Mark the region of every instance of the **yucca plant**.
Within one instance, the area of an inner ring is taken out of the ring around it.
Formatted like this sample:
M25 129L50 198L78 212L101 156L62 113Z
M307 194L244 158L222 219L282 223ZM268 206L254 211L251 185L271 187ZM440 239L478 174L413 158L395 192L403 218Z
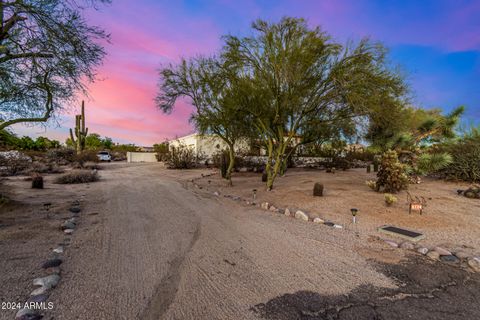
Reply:
M446 153L424 153L419 155L416 161L414 169L415 173L421 175L431 174L432 173L437 172L445 168L453 162L453 158L450 154Z

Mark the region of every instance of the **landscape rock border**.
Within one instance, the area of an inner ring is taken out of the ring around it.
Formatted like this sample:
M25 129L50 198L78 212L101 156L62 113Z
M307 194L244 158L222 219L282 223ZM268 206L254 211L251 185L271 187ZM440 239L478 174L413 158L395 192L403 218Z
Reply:
M32 304L45 304L48 299L51 292L58 284L61 280L61 265L64 261L59 257L65 252L65 246L68 246L70 242L70 237L73 233L78 223L78 218L81 211L80 205L80 201L76 200L72 202L69 211L72 217L66 220L59 226L59 230L63 232L65 236L63 243L53 249L53 257L45 261L40 267L44 270L45 276L33 279L32 284L37 287L30 294L30 296L24 304L22 308L18 310L15 316L15 320L35 320L44 318L39 309L32 308Z

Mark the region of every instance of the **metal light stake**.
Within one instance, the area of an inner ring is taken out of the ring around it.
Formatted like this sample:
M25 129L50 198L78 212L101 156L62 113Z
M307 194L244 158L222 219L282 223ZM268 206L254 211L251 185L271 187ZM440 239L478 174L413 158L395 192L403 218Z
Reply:
M351 211L353 219L353 224L357 223L356 222L356 216L358 212L358 209L354 208L351 208Z
M253 189L253 201L257 200L256 199L256 195L257 189Z

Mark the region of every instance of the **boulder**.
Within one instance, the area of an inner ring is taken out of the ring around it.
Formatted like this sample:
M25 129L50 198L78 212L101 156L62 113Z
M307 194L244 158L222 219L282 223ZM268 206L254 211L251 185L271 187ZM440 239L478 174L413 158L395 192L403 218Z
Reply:
M53 250L54 253L61 254L64 252L63 246L60 246L54 249Z
M333 227L338 229L342 229L343 227L343 226L336 224L334 224Z
M67 229L63 230L65 234L68 234L69 235L73 233L75 231L72 229Z
M480 272L480 257L475 257L468 259L467 264L476 272Z
M304 212L300 210L298 210L297 212L296 210L295 217L296 219L300 219L306 221L310 220L309 219L308 215Z
M289 216L291 216L291 213L289 209L287 207L284 212L284 215Z
M325 221L322 219L318 217L317 217L313 219L313 222L316 223L323 224Z
M277 212L278 210L275 206L271 205L269 208L269 210L273 212Z
M433 250L439 253L439 255L443 256L443 255L447 256L452 255L452 253L446 249L441 247L436 246Z
M81 209L79 207L75 206L71 207L69 209L70 212L75 213L80 213Z
M25 302L29 303L40 303L44 302L48 299L49 295L46 293L44 294L43 294L32 296Z
M271 205L267 202L262 202L261 204L261 208L265 210L268 210L270 206Z
M460 259L467 259L469 256L466 252L462 251L457 251L453 254Z

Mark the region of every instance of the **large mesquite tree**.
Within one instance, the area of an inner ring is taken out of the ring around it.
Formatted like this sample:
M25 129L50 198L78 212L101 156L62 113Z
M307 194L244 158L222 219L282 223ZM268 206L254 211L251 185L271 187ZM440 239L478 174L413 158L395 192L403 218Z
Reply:
M93 81L95 77L95 71L103 59L105 52L99 41L108 40L108 35L102 30L87 23L82 16L82 10L87 6L92 6L100 2L109 2L109 0L86 0L82 1L66 0L0 0L0 130L16 123L35 122L45 122L66 103L71 102L77 92L85 92L84 80Z
M164 112L170 112L179 98L188 98L195 109L191 117L200 134L211 133L218 137L225 142L229 156L229 163L225 177L231 185L231 176L235 162L235 149L240 139L244 138L250 133L250 127L245 118L246 114L240 109L240 92L241 85L235 69L226 61L220 58L195 58L188 60L183 60L177 65L171 65L160 70L160 89L156 99L157 106Z
M385 49L380 45L363 40L356 44L341 45L335 42L319 28L309 28L303 19L284 18L277 24L259 20L252 24L255 35L246 37L227 36L222 56L239 70L238 76L244 80L244 90L242 109L251 115L252 125L256 128L266 147L268 158L266 166L267 178L267 189L272 189L274 181L287 159L287 150L293 150L302 142L302 134L310 125L324 126L335 125L347 119L353 120L368 115L372 108L387 100L399 99L406 91L402 77L388 68L385 61Z

